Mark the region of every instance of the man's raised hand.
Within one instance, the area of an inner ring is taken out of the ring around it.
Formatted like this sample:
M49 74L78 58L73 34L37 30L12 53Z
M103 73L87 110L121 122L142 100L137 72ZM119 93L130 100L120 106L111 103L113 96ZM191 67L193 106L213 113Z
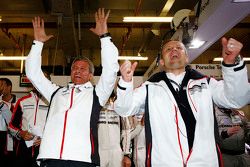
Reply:
M120 70L122 78L125 82L128 82L132 81L132 78L136 67L138 63L136 62L135 61L132 65L131 62L127 60L125 61L124 62L120 67Z
M44 20L42 19L38 16L39 17L34 17L34 19L32 21L34 32L34 39L41 42L45 42L49 40L49 39L53 37L53 35L46 35L44 27Z
M107 22L107 20L109 16L110 10L108 10L108 11L105 16L105 13L104 8L99 8L97 12L95 14L96 27L94 28L90 28L91 31L95 34L99 36L104 34L107 33L108 33Z
M235 60L238 55L239 55L241 50L243 46L243 44L236 40L232 38L228 38L230 39L228 41L224 36L222 39L222 47L223 45L222 54L223 60L225 64L235 64Z

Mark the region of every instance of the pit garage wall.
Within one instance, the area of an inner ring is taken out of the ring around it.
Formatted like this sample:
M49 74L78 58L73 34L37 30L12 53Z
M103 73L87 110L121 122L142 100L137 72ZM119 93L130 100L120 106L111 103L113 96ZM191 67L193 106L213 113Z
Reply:
M200 72L205 75L210 76L208 77L213 77L217 79L221 79L222 78L221 65L222 64L191 64L191 67L196 70ZM248 72L248 78L250 82L250 64L246 64Z

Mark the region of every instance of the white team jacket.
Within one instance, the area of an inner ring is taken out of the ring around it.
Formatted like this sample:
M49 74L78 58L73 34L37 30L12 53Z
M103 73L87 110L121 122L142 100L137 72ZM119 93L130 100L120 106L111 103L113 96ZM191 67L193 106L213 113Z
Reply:
M12 135L16 137L17 133L21 130L26 131L26 130L30 132L31 133L35 133L32 131L36 131L41 136L43 131L48 110L48 102L43 98L38 98L36 94L31 91L28 95L24 96L18 100L14 109L11 120L9 125L9 129Z
M59 90L54 97L51 104L40 148L38 159L60 159L77 161L90 162L91 164L91 152L90 129L90 117L92 109L93 99L93 85L89 82L81 85L75 85L71 84ZM110 37L101 38L101 48L102 74L95 88L96 93L98 97L100 105L104 105L108 99L114 87L117 75L117 71L119 70L118 59L118 50L112 42ZM41 93L49 102L53 93L58 87L58 86L50 82L43 74L41 68L41 54L43 43L34 40L34 44L32 47L26 62L26 72L27 76L40 93Z
M146 150L151 152L151 162L149 162L147 166L160 167L183 167L184 162L189 167L219 167L214 134L214 126L213 103L228 108L239 108L246 104L246 93L249 89L246 66L245 68L242 61L239 65L232 67L228 67L222 66L223 80L217 81L211 77L209 84L208 85L207 78L195 79L190 79L187 85L186 91L188 100L196 120L196 126L193 147L190 154L189 150L185 124L179 111L177 103L172 93L169 88L163 80L159 82L146 82L140 87L133 90L133 86L132 82L126 82L120 79L117 91L117 99L115 103L115 111L122 116L126 116L133 115L143 110L145 106L146 94L146 85L148 85L148 95L149 119L152 136L152 150Z

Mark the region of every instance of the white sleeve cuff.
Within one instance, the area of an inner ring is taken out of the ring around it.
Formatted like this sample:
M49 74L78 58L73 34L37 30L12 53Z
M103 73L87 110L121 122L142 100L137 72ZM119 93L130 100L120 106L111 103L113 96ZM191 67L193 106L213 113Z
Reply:
M127 82L122 79L122 77L120 77L119 84L119 86L126 88L130 88L133 87L133 78L132 81L128 82Z

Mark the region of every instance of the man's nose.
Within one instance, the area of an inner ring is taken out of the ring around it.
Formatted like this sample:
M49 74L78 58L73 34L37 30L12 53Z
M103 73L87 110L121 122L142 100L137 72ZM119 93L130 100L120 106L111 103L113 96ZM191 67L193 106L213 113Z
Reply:
M174 48L171 48L170 53L175 52L179 51L178 50L176 47L172 47Z

